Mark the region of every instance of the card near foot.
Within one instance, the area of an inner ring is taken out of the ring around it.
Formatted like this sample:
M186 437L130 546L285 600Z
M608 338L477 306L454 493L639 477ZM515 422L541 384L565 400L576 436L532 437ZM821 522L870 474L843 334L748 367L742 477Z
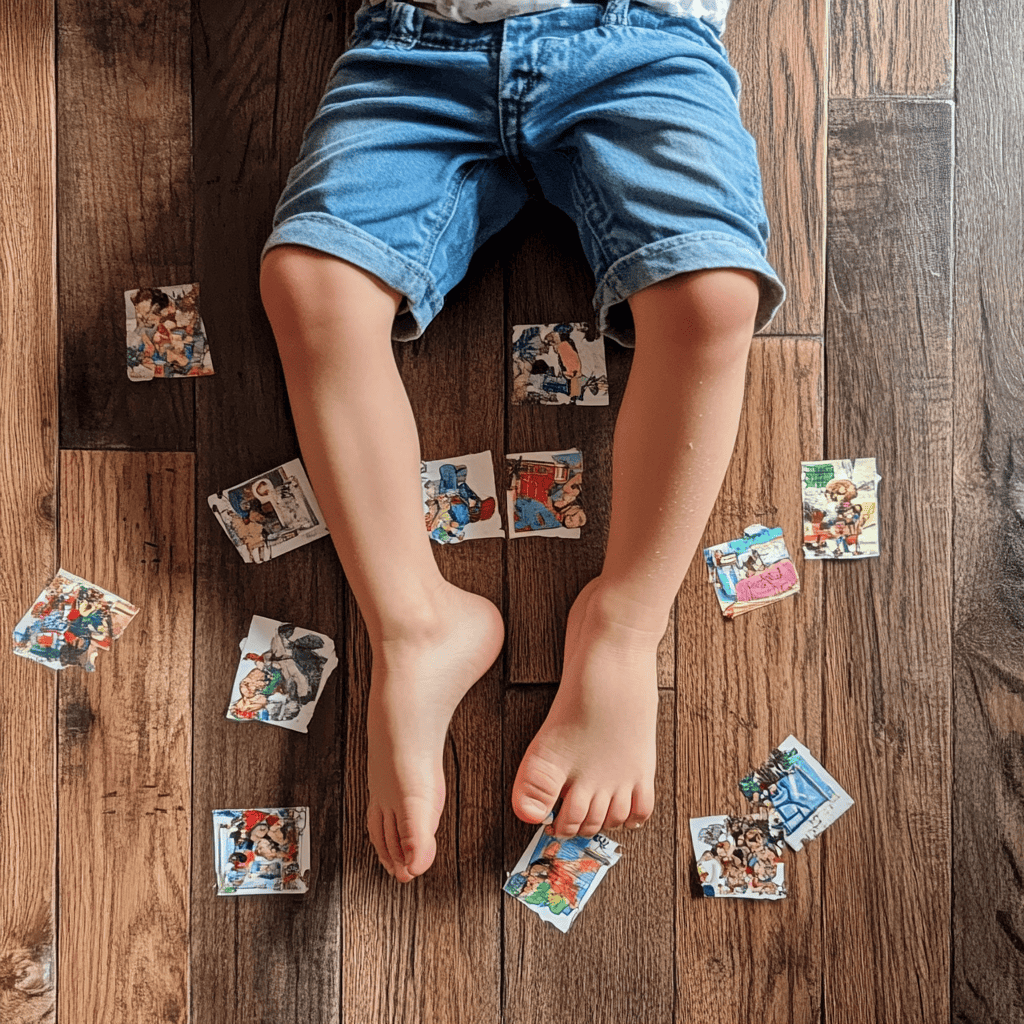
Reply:
M559 323L540 325L518 325L513 328L512 345L512 404L525 404L607 406L609 401L604 336L589 337L586 323Z
M506 456L507 486L507 506L511 538L540 534L545 536L577 539L588 518L582 498L583 457L580 449L512 454Z
M730 619L777 600L796 594L799 590L799 580L780 528L768 529L758 523L745 529L743 537L704 549L703 553L708 571L709 582L713 587L724 615Z
M705 896L776 900L786 897L783 833L778 817L765 809L759 809L751 814L743 816L710 816L690 819L690 830L701 888Z
M741 791L753 804L777 815L789 846L795 850L801 850L804 842L816 837L853 805L853 800L802 743L790 734L777 748L773 749L765 763L745 776L739 783Z
M467 540L505 536L497 506L497 493L491 451L454 458L421 462L421 483L426 529L434 543L453 544Z
M622 856L619 844L600 833L590 838L579 836L567 840L555 837L550 818L539 827L530 844L513 869L502 889L562 932L566 932L609 869Z
M326 680L338 665L333 639L321 634L262 616L254 616L247 636L241 645L242 655L236 674L226 718L236 721L258 721L305 733Z
M199 283L138 288L124 292L126 317L128 379L136 382L162 378L203 376L214 374L206 333L199 311Z
M31 608L16 625L13 632L14 653L58 670L74 665L94 672L97 654L111 649L112 641L117 639L138 612L138 608L122 598L66 570L59 569L55 577L43 590Z
M328 532L324 519L300 460L295 459L208 498L208 502L222 527L244 560L249 563L263 562L326 536Z
M877 483L882 479L877 473L875 457L801 463L803 526L803 549L805 558L822 559L855 559L879 556Z
M309 838L307 828L308 808L304 807L223 809L213 811L215 862L218 895L235 896L253 894L303 893L307 891L310 862Z

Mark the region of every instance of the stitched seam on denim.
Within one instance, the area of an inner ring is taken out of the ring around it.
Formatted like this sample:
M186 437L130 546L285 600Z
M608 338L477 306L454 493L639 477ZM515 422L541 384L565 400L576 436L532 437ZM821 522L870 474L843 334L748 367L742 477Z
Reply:
M443 237L454 220L463 190L472 170L476 166L477 160L460 169L457 188L451 198L447 219L436 236L429 250L429 258L423 263L429 271L438 247Z
M374 236L342 219L318 212L307 212L288 217L273 229L272 234L277 234L290 223L309 221L325 224L353 238L366 243L395 261L418 278L422 279L429 289L437 289L431 273Z
M558 154L569 165L571 185L570 193L575 203L581 219L585 225L603 262L607 262L609 257L602 234L597 231L590 218L590 211L598 207L598 197L590 188L589 180L583 175L580 160L572 159L563 152ZM586 190L581 186L580 181L586 182Z

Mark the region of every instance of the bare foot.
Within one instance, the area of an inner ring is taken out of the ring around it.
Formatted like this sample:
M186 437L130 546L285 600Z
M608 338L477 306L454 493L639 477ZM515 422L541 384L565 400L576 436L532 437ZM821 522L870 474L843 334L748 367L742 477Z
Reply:
M383 640L375 646L368 709L368 762L369 796L366 826L383 867L404 883L423 873L431 864L436 853L435 833L446 796L441 754L452 714L468 690L486 672L501 650L504 630L499 610L486 599L445 583L438 591L432 610L437 612L435 621L418 624L410 636Z
M518 817L533 824L543 821L561 795L564 801L553 825L557 836L594 835L599 831L623 826L638 827L653 811L658 697L656 668L658 644L664 632L627 602L620 602L602 586L600 576L582 589L569 614L562 680L547 717L525 753L513 787L512 806Z

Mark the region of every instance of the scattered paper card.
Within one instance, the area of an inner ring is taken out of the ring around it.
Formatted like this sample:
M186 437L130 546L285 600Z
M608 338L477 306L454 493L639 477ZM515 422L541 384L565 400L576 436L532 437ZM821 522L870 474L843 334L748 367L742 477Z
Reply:
M853 805L852 799L800 741L790 734L777 748L772 750L766 762L743 778L739 784L741 791L754 804L778 815L789 846L796 851L802 849L803 842L816 837Z
M300 460L296 459L222 492L209 496L208 503L225 531L246 563L263 562L326 536L329 532Z
M805 559L841 558L852 559L879 557L877 484L882 478L877 474L875 458L801 462L803 524L804 534L803 548Z
M95 662L100 651L107 651L138 612L138 608L122 598L63 569L59 569L56 575L38 597L32 607L21 619L13 631L14 653L58 670L71 666L81 667L90 672L95 670Z
M507 455L507 506L511 537L528 536L535 533L566 538L578 538L587 518L581 496L583 461L581 450L573 448L568 450L525 453Z
M712 816L690 819L690 829L700 883L705 896L776 900L787 896L783 858L783 832L777 817L765 809L746 816Z
M745 613L777 600L796 594L799 590L799 579L779 527L769 529L758 523L745 529L743 537L710 547L703 552L709 575L709 581L713 586L724 615L729 618Z
M305 733L326 680L338 665L333 639L321 634L262 616L254 616L246 639L241 642L242 655L235 679L226 718L238 721L258 721Z
M621 853L619 844L600 833L590 838L579 836L567 840L554 837L550 814L548 820L538 828L529 846L515 866L503 888L505 892L524 904L540 917L563 932L567 931L610 867L619 860Z
M453 544L467 540L505 536L497 510L495 479L491 452L487 451L452 459L421 462L421 482L426 528L432 540L442 544Z
M307 831L308 807L285 807L281 808L223 809L213 811L214 840L218 895L306 893L310 864L309 836Z
M513 328L512 347L513 357L512 404L567 404L605 407L609 402L604 340L603 336L589 337L586 323L560 323L540 325L518 325Z
M135 382L163 378L210 375L214 372L205 329L199 311L199 283L139 288L124 292L127 326L127 363L129 379Z

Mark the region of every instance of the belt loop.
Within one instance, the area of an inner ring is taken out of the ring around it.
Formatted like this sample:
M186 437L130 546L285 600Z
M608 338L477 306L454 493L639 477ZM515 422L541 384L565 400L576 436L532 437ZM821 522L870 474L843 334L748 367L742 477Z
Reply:
M423 11L412 5L401 0L386 0L389 22L388 42L404 49L412 48L418 41L423 20L426 16Z
M630 0L609 0L605 5L605 12L603 18L603 24L613 24L628 25L628 15Z

